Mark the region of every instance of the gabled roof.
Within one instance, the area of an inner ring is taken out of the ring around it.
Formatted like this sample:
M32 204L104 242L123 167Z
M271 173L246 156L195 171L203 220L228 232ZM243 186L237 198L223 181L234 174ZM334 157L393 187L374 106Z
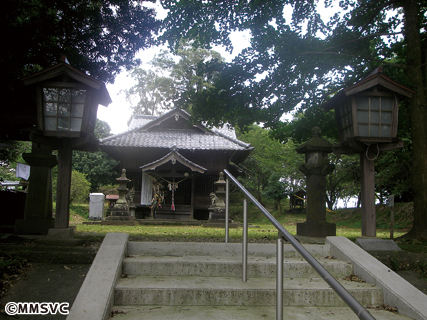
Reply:
M203 174L207 169L190 161L183 156L174 148L172 148L174 149L165 156L153 162L140 167L141 168L143 172L153 170L169 162L171 162L173 166L177 161L187 167L192 171L195 171Z
M160 117L147 123L138 128L133 129L129 131L103 139L100 143L101 146L120 147L159 148L165 148L170 149L174 147L181 150L252 150L253 148L248 144L217 131L210 130L202 124L192 125L190 122L190 115L185 111L178 109L174 109Z

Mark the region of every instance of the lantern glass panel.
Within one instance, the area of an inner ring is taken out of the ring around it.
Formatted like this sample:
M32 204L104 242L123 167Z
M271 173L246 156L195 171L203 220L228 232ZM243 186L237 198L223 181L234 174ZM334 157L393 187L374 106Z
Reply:
M57 114L57 104L55 103L46 103L45 106L44 111L46 116L56 116Z
M381 137L391 137L391 126L386 125L382 125L381 128Z
M382 98L381 101L381 110L384 111L389 111L391 112L393 108L394 100L393 98Z
M69 118L58 118L58 131L69 131Z
M46 117L44 123L45 130L52 131L56 131L57 125L57 121L56 123L57 118L55 117Z
M384 112L384 110L381 114L381 123L383 124L387 124L391 125L392 121L392 112Z
M357 97L356 103L357 107L357 110L369 110L369 99L370 101L369 97L368 97L360 96L362 97Z
M376 97L371 97L369 98L370 102L370 106L369 107L372 112L372 110L376 111L380 110L380 99L382 98Z
M59 101L62 102L70 102L71 98L71 94L70 89L59 89Z
M369 136L372 137L379 137L379 125L377 124L373 124L371 123L370 127L370 131Z
M377 111L371 111L370 114L370 121L368 121L372 124L379 124L380 122L380 113Z
M80 118L71 118L71 122L70 131L81 131L82 119Z
M394 102L394 97L365 96L358 96L356 98L358 133L360 137L372 137L376 138L381 137L391 137L392 127L392 113Z
M357 112L358 122L361 123L367 123L365 124L369 123L369 111L364 111L358 110Z
M369 125L365 124L367 125L359 124L358 128L359 130L359 135L362 136L368 136L369 134Z
M85 100L85 96L86 92L85 90L74 90L72 93L72 103L79 103L84 104Z
M82 123L84 112L84 108L86 97L86 90L70 88L43 88L43 101L44 123L44 130L49 131L71 131L75 132L81 131Z
M77 117L81 118L83 115L84 105L82 104L73 104L71 107L71 116L72 118Z
M55 88L43 88L43 93L46 100L47 101L58 101L58 90Z
M65 103L60 103L58 107L60 108L58 108L59 114L59 116L63 117L65 116L69 116L70 112L70 105Z

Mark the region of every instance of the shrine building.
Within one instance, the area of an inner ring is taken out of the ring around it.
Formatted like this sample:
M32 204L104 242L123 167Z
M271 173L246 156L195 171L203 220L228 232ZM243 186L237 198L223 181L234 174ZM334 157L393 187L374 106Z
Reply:
M155 219L189 219L206 220L210 217L208 209L211 205L211 193L215 191L215 183L218 179L220 171L227 169L233 172L234 167L230 163L238 164L244 161L253 149L251 145L238 140L234 130L227 127L209 129L203 124L193 124L190 120L190 116L186 111L179 109L174 109L159 117L143 115L135 116L131 121L128 131L100 140L100 148L113 158L120 161L120 169L126 169L126 176L131 180L128 185L129 189L133 188L134 194L133 202L136 206L136 219L142 219L150 216L150 207L155 206Z

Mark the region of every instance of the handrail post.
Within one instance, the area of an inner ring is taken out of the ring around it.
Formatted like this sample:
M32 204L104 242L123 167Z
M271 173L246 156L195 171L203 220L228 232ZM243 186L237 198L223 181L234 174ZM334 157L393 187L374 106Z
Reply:
M247 200L248 199L244 198L243 203L243 240L242 261L242 280L243 282L247 282L247 274L248 246L248 229L247 204Z
M227 175L226 180L226 185L225 204L225 243L228 243L229 241L229 179Z
M255 206L259 209L276 228L281 235L281 237L286 239L303 257L325 281L342 299L361 320L376 320L373 316L325 269L307 250L304 246L303 246L284 228L282 224L277 221L259 202L253 195L248 192L234 176L232 176L228 170L224 169L225 173L238 188L243 191L246 197L250 199ZM247 208L246 199L245 197L244 206L244 227L243 231L244 235L243 248L244 252L243 257L245 267L243 272L244 274L243 281L247 280L246 274L247 260L247 256L245 257L245 252L247 254Z
M277 241L277 245L276 250L277 250L276 257L276 320L283 320L283 247L283 235L279 232Z

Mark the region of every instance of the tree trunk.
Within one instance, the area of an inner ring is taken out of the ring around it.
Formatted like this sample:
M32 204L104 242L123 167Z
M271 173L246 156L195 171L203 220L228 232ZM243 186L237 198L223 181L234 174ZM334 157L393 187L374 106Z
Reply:
M276 204L278 212L278 215L281 216L282 212L281 204L281 200L279 199L280 200L276 200Z
M425 212L427 205L427 115L425 91L422 72L422 65L421 42L419 24L419 5L417 1L413 0L405 0L403 4L405 20L405 36L407 47L408 78L412 80L412 84L416 92L410 101L411 111L412 154L411 180L412 188L414 195L414 219L412 229L402 237L409 238L427 239L427 216Z

